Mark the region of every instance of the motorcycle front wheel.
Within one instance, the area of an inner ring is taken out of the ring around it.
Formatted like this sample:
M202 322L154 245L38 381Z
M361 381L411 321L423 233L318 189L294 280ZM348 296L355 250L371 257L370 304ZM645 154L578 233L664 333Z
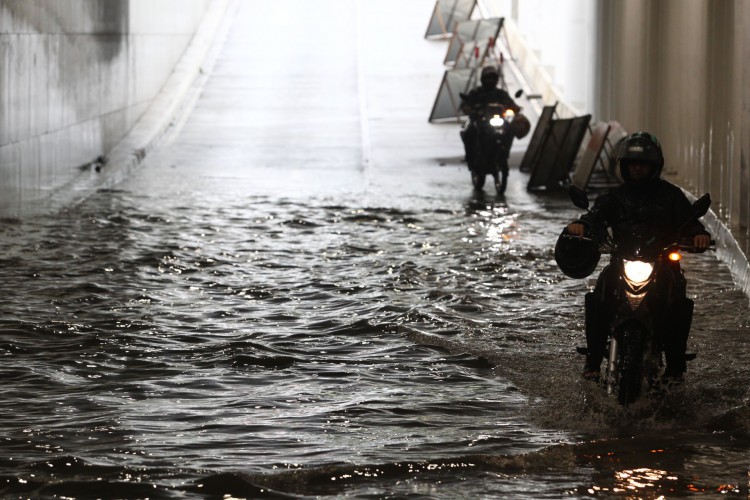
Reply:
M618 360L618 373L617 396L619 403L626 406L636 401L640 395L642 387L643 375L643 332L640 326L636 324L629 324L622 330Z

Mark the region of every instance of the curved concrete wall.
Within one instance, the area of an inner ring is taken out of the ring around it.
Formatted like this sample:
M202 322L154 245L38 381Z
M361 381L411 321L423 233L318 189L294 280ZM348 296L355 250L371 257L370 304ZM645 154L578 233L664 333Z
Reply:
M91 169L91 162L101 155L106 155L129 130L154 98L187 47L211 0L0 0L0 215L8 216L24 212L30 205L45 199Z

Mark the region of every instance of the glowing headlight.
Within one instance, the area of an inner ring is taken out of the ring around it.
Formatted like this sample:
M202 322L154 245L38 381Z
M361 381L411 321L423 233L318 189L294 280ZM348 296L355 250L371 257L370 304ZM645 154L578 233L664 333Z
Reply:
M504 112L503 116L506 118L513 118L515 114L515 113L512 109L508 109Z
M635 283L643 283L649 278L653 270L653 264L640 261L624 261L624 272L628 280Z
M503 125L504 121L502 117L498 115L494 115L490 120L489 122L491 126L495 127L499 127Z

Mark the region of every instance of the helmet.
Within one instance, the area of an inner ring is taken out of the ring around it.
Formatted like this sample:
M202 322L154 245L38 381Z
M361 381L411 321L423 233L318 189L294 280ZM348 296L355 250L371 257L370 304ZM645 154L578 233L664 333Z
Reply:
M497 68L494 66L487 66L482 69L480 80L481 79L483 79L487 77L499 78L499 74Z
M632 162L638 162L651 164L654 168L651 174L651 179L656 179L660 177L664 163L664 159L661 146L659 142L655 136L647 132L640 131L629 135L622 140L618 149L616 156L618 166L622 177L625 181L629 181L628 165Z
M596 241L589 239L585 239L568 236L567 229L564 229L557 241L555 248L555 260L562 272L570 278L579 279L585 278L592 274L596 268L600 259L601 255Z
M482 69L480 80L483 85L491 86L495 86L499 80L499 74L497 68L493 66L487 66Z
M510 126L512 133L515 138L520 139L524 138L530 131L531 125L529 121L524 115L519 113L515 115L512 122Z

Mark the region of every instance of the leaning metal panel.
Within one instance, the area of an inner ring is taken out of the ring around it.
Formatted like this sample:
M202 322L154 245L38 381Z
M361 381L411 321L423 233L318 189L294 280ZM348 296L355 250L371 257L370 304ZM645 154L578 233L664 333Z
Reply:
M456 24L469 19L477 3L477 0L438 0L436 4L424 38L437 37L446 37L451 35L454 31Z
M467 93L476 85L477 77L477 73L476 69L471 68L469 69L446 70L429 119L430 122L439 121L460 121L461 114L460 107L461 100L460 93Z
M519 168L520 172L530 172L539 157L544 140L549 131L550 124L556 109L557 103L550 106L544 106L521 162Z
M549 129L540 148L538 159L534 164L527 187L528 189L532 189L546 186L551 183L550 179L555 177L556 163L573 119L559 119L553 120L549 123Z
M560 182L568 180L570 172L587 130L592 115L586 115L576 118L560 120L553 120L549 131L542 147L540 156L532 171L528 185L529 189L544 187L548 189L554 189L560 187Z
M597 164L602 163L602 155L607 137L611 128L609 124L605 122L599 122L593 126L591 136L578 164L577 165L571 179L572 184L582 190L586 190L592 174Z
M490 18L492 19L470 20L457 23L444 60L444 64L448 65L455 64L457 59L465 46L471 46L473 42L484 42L491 47L498 38L503 24L503 18Z

